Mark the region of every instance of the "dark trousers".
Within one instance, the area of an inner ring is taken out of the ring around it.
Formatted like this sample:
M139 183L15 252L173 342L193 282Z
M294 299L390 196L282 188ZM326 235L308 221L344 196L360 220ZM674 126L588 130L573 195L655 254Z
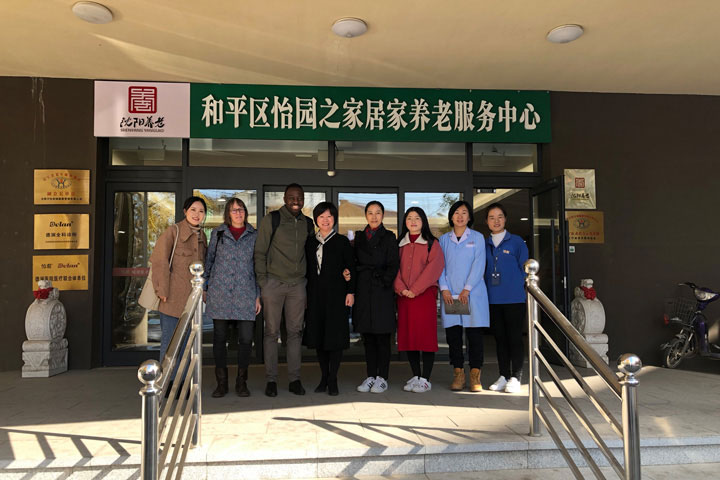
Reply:
M391 353L391 343L390 341L392 334L374 334L366 333L362 335L365 351L367 374L368 377L375 377L379 376L386 380L389 378L389 369Z
M500 375L506 378L515 377L521 380L524 359L523 326L526 314L526 303L517 303L515 304L490 304L490 312L491 328L495 337Z
M434 364L435 352L406 351L413 375L418 377L422 377L429 381ZM421 355L422 357L422 371L421 368Z
M333 382L337 381L337 377L342 357L343 350L326 350L316 349L319 365L321 370L322 380Z
M213 340L213 351L216 367L227 368L227 344L228 330L231 322L236 324L238 333L237 360L238 368L247 369L249 364L255 321L231 320L213 320L214 327Z
M466 338L467 338L469 363L471 368L482 368L484 359L484 353L482 327L469 327L464 329ZM449 346L449 351L450 363L455 368L464 368L463 343L463 327L458 325L444 329L446 332L446 339Z

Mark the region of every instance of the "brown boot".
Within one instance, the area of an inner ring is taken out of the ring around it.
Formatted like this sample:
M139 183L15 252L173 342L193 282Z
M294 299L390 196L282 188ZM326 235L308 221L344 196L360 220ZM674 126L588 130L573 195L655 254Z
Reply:
M212 392L212 397L216 398L223 397L228 391L228 368L215 367L215 372L217 383L217 388Z
M464 369L460 368L454 368L454 377L450 387L451 391L462 391L465 387L466 382Z
M481 373L481 369L475 368L470 369L470 392L480 392L483 390L480 379Z

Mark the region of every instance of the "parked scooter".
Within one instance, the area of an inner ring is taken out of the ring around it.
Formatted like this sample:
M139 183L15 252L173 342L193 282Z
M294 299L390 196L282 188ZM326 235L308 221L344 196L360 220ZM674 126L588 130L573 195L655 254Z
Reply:
M661 345L664 366L668 368L677 368L683 360L698 355L705 358L720 359L720 319L713 319L708 321L703 312L708 304L720 298L720 294L708 288L698 286L690 282L685 282L678 285L690 287L695 297L695 301L683 298L677 298L667 303L664 319L666 325L679 325L681 329L672 340Z

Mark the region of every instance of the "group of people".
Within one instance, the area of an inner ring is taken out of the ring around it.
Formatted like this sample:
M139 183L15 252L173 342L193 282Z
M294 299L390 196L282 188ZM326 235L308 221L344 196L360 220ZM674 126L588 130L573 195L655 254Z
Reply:
M488 388L511 393L519 391L524 357L522 336L525 302L523 263L529 258L525 241L505 229L507 214L501 203L491 204L486 210L486 222L492 234L486 239L473 228L473 208L463 200L452 205L448 217L451 230L437 239L432 233L424 209L412 206L405 212L399 237L383 226L384 205L376 200L365 205L366 227L355 233L353 242L337 232L338 208L330 202L320 202L313 210L313 220L303 215L304 190L295 183L285 188L283 207L264 216L256 230L247 222L248 212L244 202L236 197L226 201L223 224L212 230L209 246L202 225L207 207L203 198L192 196L183 203L185 218L159 236L151 258L155 291L160 299L161 339L160 355L164 355L191 287L188 266L197 260L205 263L206 314L214 323L213 348L217 386L211 396L220 398L229 392L227 357L228 327L232 321L238 326L238 352L235 390L238 396L250 396L247 384L249 360L256 316L263 310L264 332L265 394L271 398L278 394L278 342L283 317L287 335L285 341L290 393L306 394L300 378L302 345L316 350L322 376L314 392L339 395L338 374L343 352L350 344L349 310L354 332L361 334L365 352L367 377L356 387L359 392L382 393L388 389L391 346L396 333L398 350L406 352L412 375L402 389L420 394L433 388L430 380L438 346L437 323L437 298L440 291L442 320L454 373L450 390L482 391L481 374L483 363L483 328L491 327L496 339L500 377ZM465 374L464 341L469 362L469 382Z

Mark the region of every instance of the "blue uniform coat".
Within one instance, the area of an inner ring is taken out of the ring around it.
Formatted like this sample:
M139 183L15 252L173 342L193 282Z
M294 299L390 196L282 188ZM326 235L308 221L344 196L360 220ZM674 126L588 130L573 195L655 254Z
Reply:
M257 236L257 232L250 224L246 224L246 229L239 238L235 240L227 225L223 224L213 230L207 252L204 276L206 280L207 299L205 315L211 319L240 320L255 321L255 299L260 296L260 290L255 277L253 258L253 252Z
M452 295L459 295L463 289L470 290L470 315L454 315L446 314L443 301L442 314L443 326L446 328L458 325L465 327L489 327L489 317L488 296L484 278L486 258L484 238L482 234L467 227L459 241L453 231L444 234L439 241L445 257L445 266L439 280L440 290L449 290Z
M527 297L524 287L525 274L523 267L529 256L527 246L523 239L506 231L503 239L496 248L492 242L492 236L488 237L486 245L487 259L487 264L485 278L490 304L502 304L525 303ZM496 268L500 275L500 285L492 286L491 275Z

